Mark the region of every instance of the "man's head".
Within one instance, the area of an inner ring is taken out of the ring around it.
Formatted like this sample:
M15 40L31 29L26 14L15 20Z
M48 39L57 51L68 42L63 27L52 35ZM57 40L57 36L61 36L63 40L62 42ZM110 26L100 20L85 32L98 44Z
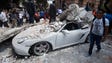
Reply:
M53 1L53 4L55 4L55 1Z
M101 19L103 17L104 13L104 11L102 10L98 10L96 13L96 17L99 19Z

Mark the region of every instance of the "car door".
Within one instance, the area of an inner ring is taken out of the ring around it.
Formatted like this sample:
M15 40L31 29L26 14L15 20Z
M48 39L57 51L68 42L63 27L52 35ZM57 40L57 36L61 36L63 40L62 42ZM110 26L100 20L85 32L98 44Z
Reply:
M55 41L56 48L58 48L62 47L66 44L65 41L65 37L66 37L62 32L58 32L56 38L56 43Z
M79 41L81 36L82 36L81 29L76 29L78 30L70 30L69 33L65 34L66 38L65 36L65 42L68 46L70 43L70 45L78 42Z
M66 39L65 37L66 44L72 44L78 42L81 36L82 35L81 30L79 26L79 24L75 23L70 23L66 25L65 28L70 32L66 34Z
M75 28L77 29L73 29L71 25L75 25L74 24L70 24L72 23L68 24L57 34L56 45L56 46L61 47L66 46L72 44L76 42L80 39L81 35L81 34L80 30L82 29Z

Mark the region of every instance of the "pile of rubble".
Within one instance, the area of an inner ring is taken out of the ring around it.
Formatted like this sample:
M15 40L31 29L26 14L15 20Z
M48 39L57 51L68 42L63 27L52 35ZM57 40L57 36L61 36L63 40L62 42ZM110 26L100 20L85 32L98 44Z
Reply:
M64 11L62 11L64 12L57 17L58 20L56 21L64 21L62 20L71 21L83 22L81 21L86 22L91 22L94 17L92 13L92 11L89 11L87 12L84 7L81 7L81 8L76 4L73 4L69 5L68 9L67 9Z
M0 43L16 35L27 28L31 26L32 26L32 24L28 25L30 24L27 24L21 27L9 28L0 28Z

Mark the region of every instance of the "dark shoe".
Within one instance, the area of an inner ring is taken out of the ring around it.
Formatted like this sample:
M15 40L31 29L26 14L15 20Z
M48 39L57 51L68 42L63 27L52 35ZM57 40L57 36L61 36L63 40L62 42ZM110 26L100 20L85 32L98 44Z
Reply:
M88 54L88 56L91 56L93 54Z
M93 54L88 54L84 57L89 57Z
M100 49L97 49L96 52L100 52Z

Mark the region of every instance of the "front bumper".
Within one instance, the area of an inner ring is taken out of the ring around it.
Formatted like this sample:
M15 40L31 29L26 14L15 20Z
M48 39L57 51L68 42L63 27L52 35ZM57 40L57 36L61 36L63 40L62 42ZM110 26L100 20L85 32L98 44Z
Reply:
M30 55L29 52L30 47L26 47L20 44L14 43L13 44L13 48L16 54L21 55Z

